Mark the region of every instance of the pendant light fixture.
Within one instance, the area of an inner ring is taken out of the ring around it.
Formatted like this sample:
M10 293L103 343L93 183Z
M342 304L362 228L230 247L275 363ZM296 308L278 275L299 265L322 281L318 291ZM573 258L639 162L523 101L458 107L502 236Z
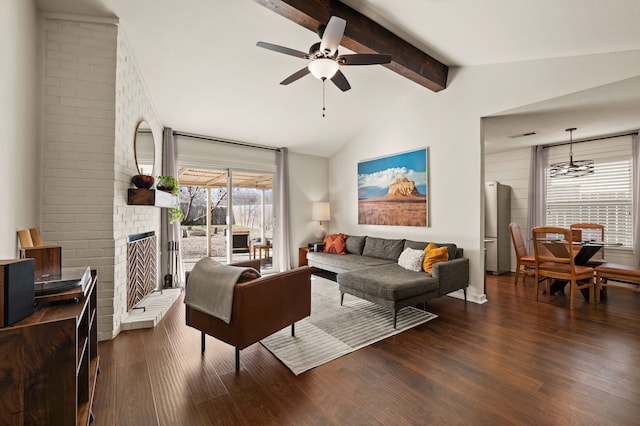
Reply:
M573 161L572 146L573 141L572 137L573 131L578 130L575 128L569 128L565 130L570 133L570 140L569 144L570 148L570 158L568 162L562 162L551 164L549 167L550 178L578 177L594 173L594 160L587 160Z

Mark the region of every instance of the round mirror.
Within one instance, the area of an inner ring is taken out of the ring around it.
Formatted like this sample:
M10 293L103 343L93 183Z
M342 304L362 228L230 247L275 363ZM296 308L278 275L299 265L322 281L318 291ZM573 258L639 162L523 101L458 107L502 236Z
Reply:
M137 124L134 136L134 156L139 175L153 175L155 156L155 145L152 131L149 125L146 121L142 120Z

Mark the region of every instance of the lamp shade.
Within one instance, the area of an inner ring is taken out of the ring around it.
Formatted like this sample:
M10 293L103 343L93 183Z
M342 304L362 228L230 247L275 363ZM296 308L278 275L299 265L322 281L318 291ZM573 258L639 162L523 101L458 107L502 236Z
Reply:
M333 77L338 70L339 66L337 62L333 60L325 58L320 58L313 61L309 63L308 68L311 73L317 78L321 80L329 79Z
M330 202L315 202L312 206L312 221L330 221Z

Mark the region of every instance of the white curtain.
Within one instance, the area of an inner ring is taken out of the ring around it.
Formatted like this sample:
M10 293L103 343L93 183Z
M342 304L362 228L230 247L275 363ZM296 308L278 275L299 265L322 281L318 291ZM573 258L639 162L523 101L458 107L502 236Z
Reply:
M280 148L276 153L276 174L274 183L276 220L274 236L274 267L279 271L285 271L291 269L290 230L289 175L288 158L288 150L285 148Z
M531 147L530 164L529 183L528 206L528 213L527 228L525 238L528 243L528 249L530 253L532 252L531 235L531 229L538 226L544 226L546 223L546 177L547 155L547 150L540 146L535 146Z
M180 221L169 224L169 209L161 208L161 268L164 287L183 287L184 279L184 274L181 253L181 236ZM162 174L168 176L178 177L178 160L177 143L171 128L164 128L163 133L162 160Z
M640 267L640 138L639 134L634 134L632 137L632 155L633 159L632 164L632 176L633 210L633 256L634 266Z

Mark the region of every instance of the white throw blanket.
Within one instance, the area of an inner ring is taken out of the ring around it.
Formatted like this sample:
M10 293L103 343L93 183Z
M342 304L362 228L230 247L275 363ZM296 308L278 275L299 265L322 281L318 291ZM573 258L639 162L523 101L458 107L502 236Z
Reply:
M234 286L243 272L251 268L231 266L220 263L210 258L203 258L196 263L189 275L188 284L185 291L185 304L197 310L213 316L227 323L230 323L232 311Z

